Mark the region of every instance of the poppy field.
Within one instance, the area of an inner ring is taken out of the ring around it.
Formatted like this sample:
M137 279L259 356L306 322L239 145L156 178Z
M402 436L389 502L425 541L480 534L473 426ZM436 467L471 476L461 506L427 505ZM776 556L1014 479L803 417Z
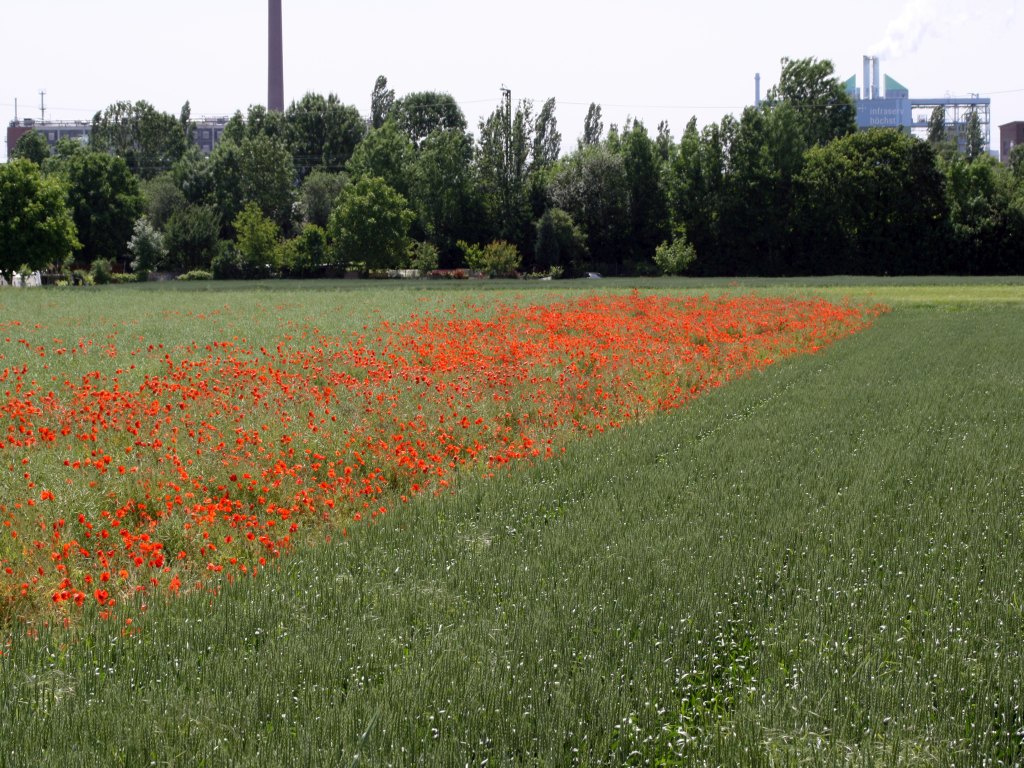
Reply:
M1021 701L1024 490L1020 428L1024 365L1002 352L1021 336L1022 286L938 287L954 299L935 299L935 287L608 281L602 285L457 287L349 286L118 288L76 292L11 292L0 295L0 521L0 702L11 728L0 745L0 766L57 758L68 764L521 764L539 765L804 764L1018 764L1024 757Z

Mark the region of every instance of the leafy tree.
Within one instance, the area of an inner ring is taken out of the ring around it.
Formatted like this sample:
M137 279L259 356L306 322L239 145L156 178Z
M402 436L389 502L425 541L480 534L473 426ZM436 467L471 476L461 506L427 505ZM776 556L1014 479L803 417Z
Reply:
M805 141L808 146L824 145L834 139L846 136L856 131L856 110L853 101L840 81L833 76L834 68L831 61L811 58L797 59L782 58L782 70L779 83L769 91L766 102L769 108L783 101L791 105L799 119Z
M329 221L329 234L333 241L337 261L344 264L363 263L368 270L399 268L405 260L409 242L408 231L415 214L408 209L406 199L380 178L365 176L343 191Z
M825 146L814 147L806 153L804 167L795 180L794 229L799 235L803 259L799 271L820 274L897 274L934 272L942 268L943 223L948 219L942 177L937 168L934 151L928 143L892 129L873 129L848 135Z
M216 201L216 194L213 167L209 158L204 155L197 145L193 144L172 167L171 174L175 184L181 191L188 203L199 204Z
M121 101L111 105L94 117L91 138L91 147L102 152L110 152L123 158L133 173L145 179L166 171L183 155L190 144L191 123L187 121L188 110L187 105L183 109L181 120L168 113L160 112L146 101L129 102Z
M54 167L67 184L68 200L82 247L81 257L89 264L96 258L120 258L124 255L127 242L132 235L135 222L143 211L143 202L137 177L131 172L124 158L86 149L59 161Z
M532 101L520 101L513 115L511 101L507 98L487 119L479 121L480 137L477 153L476 166L480 185L479 190L495 231L504 238L516 242L524 242L531 213L527 183L533 160L532 149L538 144L535 140L535 123L532 111Z
M1011 174L993 158L984 156L972 160L964 154L955 153L941 163L944 170L946 199L949 209L950 240L948 268L958 273L977 274L998 274L1017 273L1023 265L1024 243L1020 236L1024 233L1024 211L1014 205L1014 186Z
M399 129L406 133L415 146L419 147L423 140L436 130L447 130L464 131L467 126L465 116L455 100L450 94L431 91L411 93L395 101L389 115L395 122Z
M941 105L937 105L933 109L928 121L927 136L927 141L935 146L943 144L946 140L945 115L945 108Z
M718 209L721 197L725 170L725 159L719 124L710 124L699 132L695 118L690 118L668 171L667 191L671 218L674 227L683 227L699 253L711 255L717 252L718 231Z
M326 229L330 215L342 191L348 185L349 181L347 174L318 169L313 171L303 180L298 193L300 207L305 221L322 229Z
M971 109L966 122L965 131L965 144L964 151L968 161L972 162L979 158L987 154L985 150L983 133L982 132L980 118L976 109Z
M222 140L211 155L212 172L215 184L216 206L222 219L233 221L249 201L255 202L267 217L271 219L285 232L291 227L295 175L292 158L282 142L265 134L244 138L239 146L228 140ZM229 224L225 233L230 236L233 232Z
M66 204L66 190L59 178L44 176L36 164L24 158L16 158L0 166L0 273L10 282L14 273L24 264L33 270L45 268L49 264L60 263L79 247L74 221Z
M533 129L533 145L531 155L531 171L538 171L555 163L559 158L561 146L561 135L557 128L557 119L555 115L555 98L549 98L543 105L534 122Z
M628 180L622 155L614 153L604 144L583 147L561 161L552 178L549 191L555 206L566 211L585 233L591 264L597 271L619 274L622 270L624 246L629 228L629 195Z
M287 126L284 113L269 110L261 104L250 105L244 117L240 111L236 111L226 124L221 140L228 140L239 146L245 138L254 138L258 136L264 136L281 141L286 141Z
M439 262L439 252L436 246L429 242L425 241L415 241L410 244L408 256L408 261L410 268L419 270L422 273L427 273L438 268Z
M649 136L642 122L632 121L625 126L621 138L619 151L623 159L628 189L628 200L630 224L629 243L630 256L635 265L649 263L657 246L668 236L670 227L667 198L662 179L662 165L656 144Z
M672 240L661 243L655 251L654 260L661 272L666 275L682 275L696 259L696 252L693 246L686 237L685 229L679 228L673 235Z
M409 171L410 206L416 212L418 228L442 250L451 251L457 239L473 230L474 223L483 217L478 212L480 201L474 193L472 165L473 147L471 138L464 131L438 130L428 136L412 160Z
M569 271L581 268L585 262L587 253L586 235L576 224L567 212L558 208L548 208L536 223L536 239L534 249L535 267L541 271L547 271L553 268Z
M376 79L371 98L371 128L376 129L381 128L387 120L395 102L395 91L386 87L388 82L386 76L380 75Z
M319 267L327 263L328 259L328 242L326 230L314 224L305 224L295 238L279 243L276 255L276 262L282 269L285 274L292 277L300 277L315 274Z
M600 143L604 128L601 118L601 106L592 102L589 107L584 123L584 128L582 136L579 142L579 149L588 146L595 146Z
M164 269L168 250L164 236L157 228L152 225L146 216L142 216L136 222L133 230L133 234L127 245L127 249L132 258L130 267L133 272L142 273Z
M45 136L33 128L20 137L9 153L9 160L19 159L27 159L42 167L44 162L51 154L49 145Z
M166 261L167 268L173 271L183 272L209 267L219 248L220 218L213 206L189 204L172 215L168 221L164 232L168 253Z
M513 277L521 262L522 257L515 245L503 240L499 240L489 243L483 247L462 241L458 243L464 252L466 261L468 267L495 277Z
M263 214L258 204L249 201L233 222L233 227L236 233L235 252L236 261L241 277L247 278L268 276L274 268L279 231L277 225Z
M718 243L716 272L727 274L784 274L788 269L791 248L790 221L794 178L802 166L805 146L797 112L791 104L783 102L772 107L745 109L734 131L728 131L732 143L726 149L728 165L718 198Z
M372 130L356 148L347 164L346 169L350 177L355 180L365 175L381 177L394 189L407 197L409 193L409 165L413 161L414 147L407 136L389 121L380 128Z
M148 221L152 226L162 230L170 216L177 210L186 205L188 201L184 194L175 182L172 174L168 172L154 177L141 183L140 188Z
M336 94L326 96L308 92L297 102L293 102L284 113L284 125L285 146L294 158L296 173L301 182L314 168L323 168L330 171L341 171L366 133L365 123L355 106L342 104Z

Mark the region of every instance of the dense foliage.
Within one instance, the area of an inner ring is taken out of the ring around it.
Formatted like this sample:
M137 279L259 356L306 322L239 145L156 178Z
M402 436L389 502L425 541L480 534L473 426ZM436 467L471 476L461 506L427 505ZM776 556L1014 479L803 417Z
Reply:
M895 129L855 130L855 105L834 76L831 61L783 59L780 80L762 104L699 129L693 118L676 142L664 121L653 135L639 120L604 128L600 106L592 103L575 148L563 154L554 98L537 110L529 99L514 103L508 93L472 134L457 101L445 92L423 91L396 97L383 76L374 84L369 121L335 95L307 94L280 114L255 105L231 118L220 142L209 158L190 145L192 126L187 103L179 117L160 113L145 102L114 104L96 116L90 148L64 145L50 158L36 136L21 141L15 151L65 187L81 247L76 255L83 269L102 257L126 269L134 256L127 245L142 214L167 241L166 270L205 268L223 276L317 274L411 266L408 242L430 243L444 269L472 267L458 243L507 242L521 254L520 273L644 275L681 272L700 275L920 274L925 273L1002 274L1024 271L1024 162L1001 165L983 151L978 119L972 115L962 135L948 136L940 113L924 140ZM250 204L276 226L277 258L258 270L235 268L246 259L236 222ZM402 216L371 217L341 228L330 223L354 212L352 185L374 178L398 196L382 205L403 210ZM677 232L686 232L685 246L671 259L666 256ZM304 232L312 224L324 231L328 242L314 244ZM57 247L46 260L57 263L66 255Z

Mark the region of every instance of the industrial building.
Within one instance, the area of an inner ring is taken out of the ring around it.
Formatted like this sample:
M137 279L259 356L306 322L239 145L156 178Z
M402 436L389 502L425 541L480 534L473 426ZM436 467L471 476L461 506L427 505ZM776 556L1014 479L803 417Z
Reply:
M1020 144L1024 143L1024 121L1013 121L999 126L1000 132L1000 161L1004 164L1008 164L1010 160L1010 155L1014 147Z
M20 120L15 119L8 125L6 137L7 155L9 160L11 152L21 137L34 129L45 137L52 151L60 140L68 139L88 144L93 126L90 121L54 121L25 118ZM228 117L220 117L208 118L204 117L193 121L193 141L205 155L209 155L220 140L229 119Z
M973 113L977 115L985 147L989 147L991 141L990 116L991 99L975 95L967 97L913 97L907 88L888 75L884 77L884 93L880 88L879 57L864 56L863 78L861 88L857 88L855 74L845 82L846 91L854 101L856 108L856 120L858 128L885 127L900 128L922 137L926 136L932 114L937 107L944 109L945 135L956 140L961 147L965 144L968 121Z

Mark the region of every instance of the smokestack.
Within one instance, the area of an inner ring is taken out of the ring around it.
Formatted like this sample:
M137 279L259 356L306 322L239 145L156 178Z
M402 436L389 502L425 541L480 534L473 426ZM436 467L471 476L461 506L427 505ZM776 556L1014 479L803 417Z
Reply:
M876 55L872 60L873 65L872 88L872 98L876 99L880 98L880 92L879 83L880 79L879 68L879 59Z
M870 86L871 80L871 58L866 55L863 58L863 70L862 93L862 97L865 101L871 98Z
M760 78L760 74L755 72L755 107L759 107L761 103Z
M281 0L269 0L269 21L268 25L269 33L268 62L268 111L275 112L284 112L282 20L282 9Z

